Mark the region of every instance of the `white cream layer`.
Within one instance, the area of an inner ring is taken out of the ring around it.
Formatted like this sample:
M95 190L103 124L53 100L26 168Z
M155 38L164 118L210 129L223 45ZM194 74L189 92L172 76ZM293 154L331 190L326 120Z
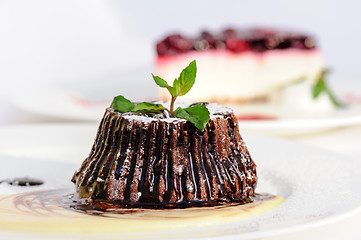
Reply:
M318 75L323 68L321 53L317 50L288 49L290 50L274 50L261 53L255 52L246 52L238 54L231 53L227 51L220 51L192 52L172 57L158 58L156 62L156 74L160 76L171 83L187 65L193 60L197 60L197 74L196 83L190 92L181 99L188 101L200 101L217 99L235 101L265 96L273 92L277 89L301 78L305 78L309 82L315 81ZM169 93L163 92L164 99L167 99Z

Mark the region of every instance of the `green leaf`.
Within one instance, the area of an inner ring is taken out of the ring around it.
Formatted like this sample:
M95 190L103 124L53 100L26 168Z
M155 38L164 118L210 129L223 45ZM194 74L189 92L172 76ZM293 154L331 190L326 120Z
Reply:
M167 88L171 95L174 96L175 96L175 89L166 82L168 81L166 81L160 77L158 76L154 76L152 73L152 76L154 80L158 86L163 88Z
M210 118L210 114L208 110L205 106L201 104L198 104L184 109L180 107L178 107L174 113L174 116L179 118L184 119L192 123L201 131L203 131L208 122Z
M125 96L120 95L115 97L114 98L110 107L117 111L121 113L130 112L135 106L132 102L124 97Z
M195 81L197 69L195 60L194 60L184 69L183 69L178 79L175 79L173 83L173 87L175 90L175 95L171 94L175 97L180 96L182 96L189 92L189 91L192 87Z
M328 88L327 89L326 93L328 94L329 98L334 105L335 106L340 108L345 107L345 104L340 102Z
M324 79L323 78L319 78L315 85L314 85L313 89L312 93L313 91L313 98L316 99L318 98L321 93L326 91L326 86L324 82Z
M319 78L314 86L312 90L312 95L314 99L316 99L323 93L327 94L330 100L333 104L334 106L339 107L344 107L344 104L343 104L338 100L337 99L326 83L326 77L329 72L328 70L323 70L320 75Z
M160 113L164 110L167 109L161 104L156 104L147 102L143 102L138 104L132 109L132 112L152 113Z
M166 82L168 81L166 81L160 77L158 76L154 76L152 73L152 76L154 80L158 86L163 88L167 88L172 87Z

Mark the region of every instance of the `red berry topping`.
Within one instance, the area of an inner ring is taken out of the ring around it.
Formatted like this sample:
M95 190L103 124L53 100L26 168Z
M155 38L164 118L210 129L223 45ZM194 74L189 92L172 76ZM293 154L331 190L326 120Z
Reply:
M214 36L210 33L206 31L203 31L201 34L201 38L200 36L201 41L205 41L208 45L208 48L215 48L216 46L216 41L215 36Z
M231 51L237 53L243 52L249 50L249 46L245 39L239 39L230 37L228 38L227 38L225 42L226 46L226 49Z
M157 54L160 56L166 55L169 48L169 46L163 41L162 41L158 43L157 44L156 46Z
M230 28L223 30L222 33L223 38L226 39L230 37L236 37L237 35L237 34L236 30L232 29L233 28Z
M259 52L276 49L287 49L291 48L304 49L311 49L315 48L315 42L313 38L303 35L291 32L277 31L272 29L262 28L256 28L245 30L236 30L232 28L228 28L217 34L213 34L207 31L203 31L198 38L190 38L177 34L170 35L157 44L156 49L159 56L169 56L196 50L197 51L212 49L225 49L235 53L240 53L246 51L254 51Z

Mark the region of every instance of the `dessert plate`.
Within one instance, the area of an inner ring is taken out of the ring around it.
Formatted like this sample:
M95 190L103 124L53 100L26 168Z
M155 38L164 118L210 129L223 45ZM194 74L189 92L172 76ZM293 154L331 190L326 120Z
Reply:
M348 217L361 211L361 192L359 188L361 181L359 170L361 166L361 162L319 149L304 145L298 144L282 139L251 134L243 134L246 143L257 166L259 181L256 191L260 193L268 193L282 196L285 200L280 206L263 214L242 221L205 227L198 227L176 230L124 233L108 233L104 232L100 234L74 233L70 234L58 233L30 233L19 230L8 232L0 229L0 235L17 239L33 237L59 238L64 237L75 239L97 239L106 237L111 238L144 239L168 239L172 238L183 239L249 239L267 237L301 230L316 227ZM90 150L97 128L96 124L73 124L65 125L25 126L0 128L0 153L1 163L0 176L13 177L22 177L27 173L29 177L40 177L45 183L42 189L51 189L66 188L72 191L72 186L70 182L72 171L77 169ZM19 192L19 188L3 183L0 186L0 194L9 194ZM20 191L33 191L30 186Z
M260 115L266 113L272 116L279 116L275 119L257 120L239 120L239 129L244 130L281 136L291 136L319 132L334 128L351 126L361 124L361 105L352 104L345 107L346 108L334 109L325 112L299 111L290 111L280 108L260 106L254 107L251 106L242 108L242 112L256 112Z
M87 88L82 87L87 83L81 82L65 87L45 87L42 89L36 89L22 93L17 93L13 100L14 104L21 109L46 116L54 117L62 119L98 122L104 113L104 109L110 105L114 96L119 95L124 95L134 101L147 101L157 99L157 90L150 78L147 84L142 82L142 88L137 89L139 84L134 84L134 82L121 84L111 81L104 86L96 81L91 81L91 87ZM240 120L240 125L241 129L282 136L303 134L326 130L332 128L349 126L361 124L361 94L349 89L361 89L350 85L349 88L343 87L339 95L341 99L349 103L346 108L334 109L330 109L323 111L314 110L310 111L297 107L278 108L260 104L258 105L246 105L238 109L236 113L240 112L249 115L255 114L257 119ZM149 75L141 71L138 77L134 78L136 80ZM259 118L256 116L271 116L270 119ZM117 86L110 89L109 86Z

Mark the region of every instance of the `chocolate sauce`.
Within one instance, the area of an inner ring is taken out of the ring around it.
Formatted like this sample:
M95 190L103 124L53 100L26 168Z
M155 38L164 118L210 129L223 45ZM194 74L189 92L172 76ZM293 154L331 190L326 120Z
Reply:
M45 183L41 180L35 178L25 177L17 177L19 178L14 178L10 179L0 180L0 183L7 183L11 185L18 186L36 186L44 184Z
M144 237L143 233L148 234L144 231L154 231L169 230L192 227L193 228L212 225L236 222L256 216L272 209L281 204L284 200L282 197L265 194L260 195L256 194L254 201L251 203L243 205L237 204L226 204L210 207L195 207L183 209L147 209L139 208L125 209L112 205L108 205L102 209L97 208L90 202L86 199L77 199L72 192L66 189L56 189L58 190L30 191L19 194L4 196L0 197L0 212L1 220L6 222L0 228L6 230L45 234L46 232L60 234L60 233L69 234L86 234L97 233L102 234L107 233L111 234L116 233L128 233L132 236L138 232ZM46 222L46 228L43 227Z
M132 205L120 204L105 202L92 202L87 199L82 199L73 194L69 194L62 202L62 207L69 209L89 215L101 216L106 217L117 217L117 215L136 214L147 214L147 215L151 212L156 216L157 211L170 211L178 209L183 209L200 208L204 210L207 209L212 210L220 208L233 207L243 205L247 206L247 202L236 202L230 203L222 202L183 204L151 205L139 204L136 206ZM250 202L261 202L269 200L275 197L275 196L268 194L256 194ZM174 217L168 217L173 219Z
M255 197L250 198L246 200L235 202L207 201L209 202L201 201L186 202L172 203L160 204L148 203L140 203L136 204L129 202L111 202L95 200L85 199L80 198L73 194L71 194L67 197L72 200L72 203L69 205L70 207L80 211L87 210L106 211L111 210L114 214L119 210L122 214L125 210L127 212L131 212L136 209L153 209L157 210L168 209L180 209L200 207L204 208L211 207L230 205L234 206L239 205L243 205L254 201Z
M162 206L158 206L150 208L146 206L141 206L128 208L124 205L104 202L93 202L88 199L80 198L75 194L69 193L65 190L60 189L58 190L50 190L29 192L20 194L14 198L14 204L16 208L22 211L46 214L49 213L57 214L54 210L53 206L57 206L65 209L89 215L107 217L115 217L115 218L130 214L141 214L140 217L160 217L156 214L166 211L179 210L183 209L187 211L187 209L195 208L205 210L223 209L224 208L243 205L247 206L247 204L241 203L230 203L206 204L194 205L190 207L189 205L178 205L176 209L175 206L168 206L168 208L162 208ZM255 194L251 202L265 202L276 197L270 194ZM167 215L162 214L161 216L167 218ZM182 218L181 214L176 218ZM169 216L169 218L174 218L174 216Z

